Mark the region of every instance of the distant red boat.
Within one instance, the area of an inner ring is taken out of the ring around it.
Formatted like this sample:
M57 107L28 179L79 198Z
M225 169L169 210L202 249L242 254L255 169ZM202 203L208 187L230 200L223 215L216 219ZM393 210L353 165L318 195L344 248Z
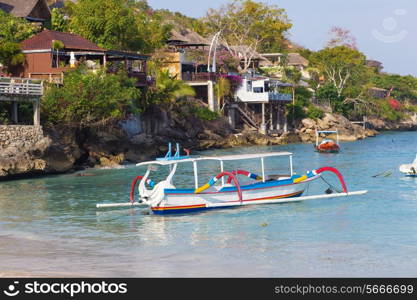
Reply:
M337 153L340 151L340 147L338 141L338 132L337 130L335 131L316 131L316 143L315 147L316 151L320 152L321 153ZM336 134L336 138L337 140L335 141L331 139L326 139L322 140L319 144L319 138L320 134Z

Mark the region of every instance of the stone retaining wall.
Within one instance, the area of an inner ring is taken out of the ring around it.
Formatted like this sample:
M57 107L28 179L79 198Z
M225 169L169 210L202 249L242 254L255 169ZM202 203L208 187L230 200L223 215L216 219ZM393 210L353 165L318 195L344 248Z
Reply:
M15 125L0 125L0 149L4 149L10 146L23 146L23 147L28 145L33 144L40 140L44 137L42 126Z

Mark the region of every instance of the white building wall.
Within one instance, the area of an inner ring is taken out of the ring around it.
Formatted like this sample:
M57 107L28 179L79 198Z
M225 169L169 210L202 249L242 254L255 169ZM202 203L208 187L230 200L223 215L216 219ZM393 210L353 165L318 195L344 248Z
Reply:
M244 79L242 84L240 88L237 90L236 95L242 102L268 102L269 100L269 96L268 92L259 93L255 93L251 91L248 91L248 81L252 81L252 91L254 87L260 87L264 88L264 85L266 80L257 80L253 81Z

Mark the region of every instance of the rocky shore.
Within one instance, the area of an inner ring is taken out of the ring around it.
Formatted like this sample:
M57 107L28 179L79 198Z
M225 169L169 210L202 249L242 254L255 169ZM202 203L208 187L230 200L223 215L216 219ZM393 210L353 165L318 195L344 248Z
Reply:
M367 137L372 137L379 133L375 129L365 128L360 125L351 123L348 119L340 115L334 114L326 113L322 119L312 120L314 119L303 119L301 122L299 127L296 131L300 138L302 142L307 143L311 142L315 142L316 138L316 130L333 130L337 129L339 136L339 140L344 141L354 141L359 139L363 139Z
M292 143L315 143L315 129L330 130L338 129L340 141L352 141L374 136L381 130L416 130L417 126L414 122L391 123L380 120L369 120L370 128L364 129L361 125L353 124L343 116L327 113L321 120L303 119L295 129L290 132L279 135L266 135L247 129L237 132L232 129L225 118L221 118L211 121L204 121L181 108L168 114L165 110L156 107L139 117L132 116L125 120L94 127L82 128L61 127L47 128L43 130L44 135L25 142L13 140L0 150L0 180L75 171L90 167L112 167L127 162L133 163L154 158L163 154L167 151L167 142L180 142L183 147L193 150L203 150L215 148L226 148L250 145L276 145Z

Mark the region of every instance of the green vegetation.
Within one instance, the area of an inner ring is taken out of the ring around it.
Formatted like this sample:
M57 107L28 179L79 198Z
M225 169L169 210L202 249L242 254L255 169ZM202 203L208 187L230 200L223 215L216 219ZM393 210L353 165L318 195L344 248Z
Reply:
M217 82L214 88L215 93L218 103L218 108L221 109L222 109L225 102L224 100L226 96L227 97L230 96L231 92L231 85L230 81L226 78L224 77L220 77Z
M312 94L307 88L303 87L297 87L295 90L295 102L293 103L287 104L287 116L288 120L292 123L300 120L304 118L318 119L323 117L324 113L321 109L316 106L312 104L310 100L312 96Z
M179 99L183 97L190 96L194 96L195 92L193 88L182 81L175 78L171 76L167 70L158 70L156 73L156 81L155 86L150 88L147 93L145 103L143 103L144 107L154 104L166 105L166 106L170 107Z
M245 73L251 65L254 51L260 52L277 51L281 51L284 39L284 35L292 26L287 17L285 10L274 5L270 5L249 0L235 0L217 9L209 9L204 20L209 32L213 34L219 31L222 32L221 37L229 52L235 57L243 58L243 65L239 66L239 72Z
M203 36L207 36L209 34L209 30L206 23L203 20L189 17L182 14L178 12L173 12L166 9L155 10L155 13L159 18L165 22L174 26L178 29L190 29L194 31Z
M23 19L14 17L0 10L0 64L5 67L5 71L9 71L11 67L21 64L25 61L25 57L21 52L19 43L24 40L32 36L35 32L35 27Z
M59 9L55 8L54 7L51 11L51 26L50 24L51 29L56 31L65 32L69 31L69 23L67 19L66 19L63 11Z
M156 13L147 5L146 1L114 0L99 1L95 0L80 0L75 3L70 2L66 3L65 12L70 16L69 27L71 31L80 35L96 43L103 48L110 49L138 51L145 53L151 52L158 48L162 47L170 34L171 25L164 24L161 16Z
M108 74L101 70L96 74L86 71L82 66L76 70L70 72L65 75L63 87L51 86L48 88L42 102L42 111L44 115L44 120L50 124L67 124L79 126L91 125L104 122L112 119L125 117L128 113L133 113L138 111L138 100L140 95L139 91L135 86L135 81L128 78L124 73L116 74Z
M409 112L415 112L415 104L417 104L417 78L410 76L403 76L378 72L375 68L366 66L365 61L365 55L353 47L343 46L328 47L317 52L313 52L310 56L310 69L315 71L310 73L313 75L310 84L316 93L316 97L320 103L330 106L333 111L342 114L351 119L360 119L364 116L372 117L372 116L392 121L398 121L405 118ZM380 88L385 89L390 92L385 99L375 99L371 92L372 88ZM342 39L336 40L340 43L347 43ZM351 36L349 40L354 40Z
M108 49L131 50L140 50L140 41L135 21L135 16L133 11L129 6L131 1L125 0L108 0L104 1L88 0L80 0L67 6L70 17L70 21L69 26L71 31L82 36L87 39L93 41L101 47Z
M360 118L365 115L378 117L393 121L397 121L417 112L417 77L382 73L375 68L366 66L366 56L357 49L355 37L348 30L335 26L330 31L331 37L325 48L316 52L296 45L291 46L286 33L293 26L284 9L267 3L250 0L232 0L217 9L209 9L204 18L191 18L180 13L167 10L155 10L144 0L79 0L65 2L64 9L52 9L52 18L48 28L59 31L76 33L106 49L125 50L154 55L148 65L148 73L156 80L139 99L139 91L125 74L109 75L103 69L93 74L82 67L66 75L63 87L50 86L44 98L43 109L47 122L88 125L114 118L122 117L128 113L146 109L152 105L160 105L170 109L176 105L184 105L183 97L196 95L194 90L188 85L164 71L164 63L162 58L166 58L166 43L173 30L192 29L207 39L221 30L220 41L224 47L217 51L217 68L223 72L244 73L251 68L256 53L271 52L298 52L310 62L304 73L294 67L288 67L284 61L281 65L258 70L267 75L280 76L280 80L293 84L287 92L293 94L294 102L288 105L288 117L292 123L306 117L315 119L323 116L323 111L310 100L315 98L319 103L350 118ZM4 73L25 62L19 43L40 30L21 18L16 18L0 10L0 63ZM215 91L221 109L226 98L232 96L242 80L240 76L229 75L218 78ZM195 73L207 61L207 52L197 49L186 53L194 63ZM215 120L220 115L210 112L205 106L195 106L188 111L204 120ZM55 64L60 65L57 52L65 46L59 41L54 41L51 46ZM385 99L375 99L371 88L382 88L391 92ZM301 86L302 81L308 82L309 89ZM310 74L310 80L303 77L306 73ZM6 118L3 110L0 119Z
M202 120L211 121L216 120L219 118L219 114L216 112L211 111L209 108L205 107L197 106L195 105L190 108L190 113Z
M327 82L329 82L336 88L337 94L340 97L347 86L359 78L365 70L365 56L360 52L345 46L338 46L331 48L326 48L311 55L311 61L325 77Z
M380 74L375 74L371 79L371 83L377 87L382 88L389 90L392 88L391 96L399 100L406 101L408 100L417 105L417 78L410 76L402 76L394 74L386 74L382 73Z
M6 67L5 68L8 72L10 68L24 63L25 61L25 57L23 53L21 52L20 45L16 43L7 41L7 42L0 43L0 64L1 64Z
M0 42L10 42L19 43L24 40L32 36L36 31L36 27L22 18L18 18L4 12L0 9Z

